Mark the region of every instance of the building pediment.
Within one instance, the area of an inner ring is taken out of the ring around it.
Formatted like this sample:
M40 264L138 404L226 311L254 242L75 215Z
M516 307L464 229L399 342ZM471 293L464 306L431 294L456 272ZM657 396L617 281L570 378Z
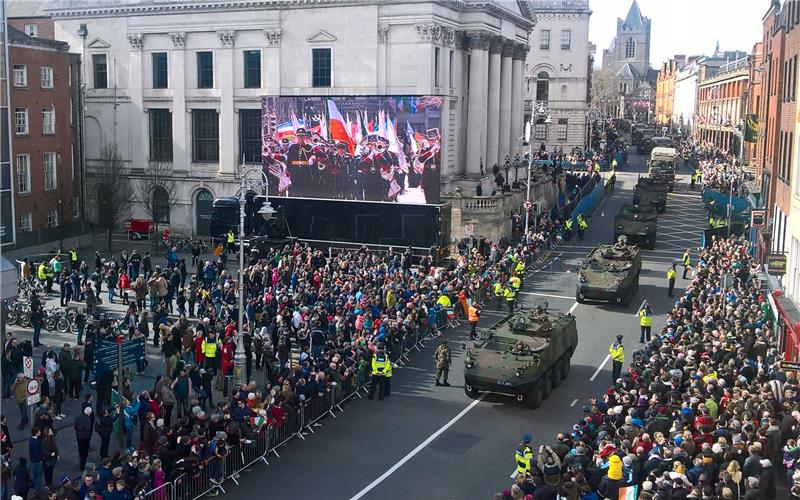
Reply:
M336 41L337 39L336 37L324 30L320 30L319 32L307 38L308 43L331 43Z
M93 49L102 49L109 48L110 44L104 40L100 38L95 38L93 41L88 44L88 48Z

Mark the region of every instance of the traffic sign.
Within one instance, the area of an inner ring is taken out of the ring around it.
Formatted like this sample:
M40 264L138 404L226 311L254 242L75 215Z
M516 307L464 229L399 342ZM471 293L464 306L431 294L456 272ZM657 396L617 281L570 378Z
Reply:
M532 202L528 200L526 200L523 205L526 210L530 210L532 206Z
M468 236L473 236L474 234L474 228L473 224L466 224L465 227L465 235Z
M33 357L24 356L23 359L23 369L24 367L23 373L26 378L33 378Z
M765 219L766 211L764 210L751 210L751 227L756 228L763 228L765 223Z

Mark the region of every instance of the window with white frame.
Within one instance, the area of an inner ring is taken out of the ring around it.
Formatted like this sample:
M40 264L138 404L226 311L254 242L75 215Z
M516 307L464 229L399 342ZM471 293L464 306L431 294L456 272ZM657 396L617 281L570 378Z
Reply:
M544 29L540 31L540 50L549 50L550 46L550 30L544 30Z
M38 26L35 24L25 24L24 26L24 30L25 34L31 37L37 37L38 35Z
M568 134L568 118L558 118L558 140L567 140Z
M42 66L40 70L41 88L53 88L53 67Z
M18 216L18 224L20 232L32 232L32 212L27 212L25 213L20 213Z
M13 67L13 87L27 87L27 69L26 65L16 64Z
M17 188L17 194L29 194L31 191L31 182L30 159L29 154L18 154L16 158Z
M55 108L44 108L42 111L43 128L42 133L45 135L51 135L55 134Z
M29 132L28 108L15 108L15 131L17 135L27 135Z
M546 140L547 134L547 125L544 119L538 119L534 126L534 139L539 140Z
M56 189L57 183L56 158L56 153L52 152L46 152L43 154L44 174L44 187L45 191L52 191Z
M58 210L55 208L49 208L47 211L47 227L56 227L59 225L58 216Z
M562 30L561 33L561 41L560 39L561 50L570 50L571 46L571 30Z

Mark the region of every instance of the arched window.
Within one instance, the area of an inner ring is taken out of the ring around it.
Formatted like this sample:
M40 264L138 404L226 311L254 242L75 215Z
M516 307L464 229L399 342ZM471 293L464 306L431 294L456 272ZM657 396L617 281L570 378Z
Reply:
M629 38L626 43L625 50L625 56L627 59L631 59L635 58L636 54L636 44L633 38Z
M155 223L164 223L169 224L170 220L170 216L169 195L163 187L157 187L153 193L153 218Z
M541 72L537 74L536 97L536 101L542 101L547 102L549 98L549 74L546 72Z

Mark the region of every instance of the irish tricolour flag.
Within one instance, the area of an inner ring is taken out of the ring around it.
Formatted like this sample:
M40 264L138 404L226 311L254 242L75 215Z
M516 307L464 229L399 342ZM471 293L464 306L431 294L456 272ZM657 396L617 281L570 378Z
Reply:
M618 500L636 500L638 491L638 485L629 486L623 487L618 490Z

